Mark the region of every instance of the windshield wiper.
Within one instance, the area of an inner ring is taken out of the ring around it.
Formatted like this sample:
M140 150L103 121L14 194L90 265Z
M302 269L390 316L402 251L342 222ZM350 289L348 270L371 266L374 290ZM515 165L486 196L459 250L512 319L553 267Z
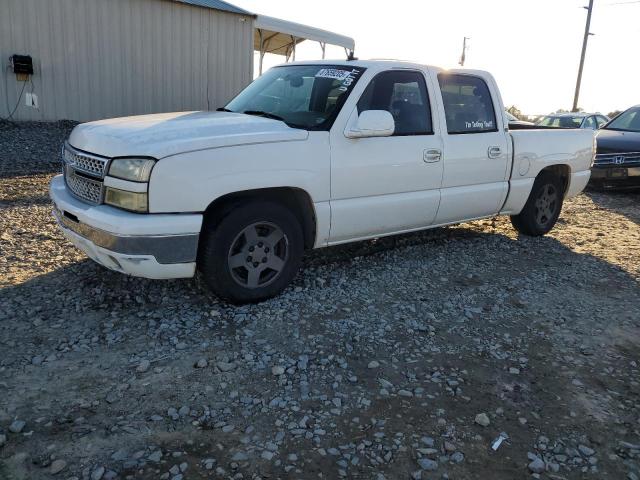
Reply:
M221 112L236 113L231 110L230 110L225 107L220 107L215 110Z
M253 110L248 110L241 113L249 115L260 116L274 120L281 121L291 128L300 129L306 129L306 127L302 125L295 124L287 121L282 117L272 113L263 111Z
M286 122L284 118L272 113L256 110L248 110L243 112L245 114L249 115L260 116L271 119Z

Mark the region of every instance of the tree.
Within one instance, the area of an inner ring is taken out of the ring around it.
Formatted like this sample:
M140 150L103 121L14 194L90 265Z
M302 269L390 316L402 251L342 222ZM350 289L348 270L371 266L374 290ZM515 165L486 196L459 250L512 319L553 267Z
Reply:
M619 110L615 110L615 111L610 112L606 115L611 119L612 119L619 115L619 114L623 112Z

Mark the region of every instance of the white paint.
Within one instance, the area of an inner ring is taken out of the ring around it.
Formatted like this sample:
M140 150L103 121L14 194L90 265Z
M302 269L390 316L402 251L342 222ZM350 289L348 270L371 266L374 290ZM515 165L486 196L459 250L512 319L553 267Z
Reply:
M133 156L152 157L158 159L184 153L232 146L301 140L305 140L309 134L305 131L291 128L281 122L260 117L233 113L217 112L178 112L109 119L81 124L72 131L69 142L75 148L106 157Z

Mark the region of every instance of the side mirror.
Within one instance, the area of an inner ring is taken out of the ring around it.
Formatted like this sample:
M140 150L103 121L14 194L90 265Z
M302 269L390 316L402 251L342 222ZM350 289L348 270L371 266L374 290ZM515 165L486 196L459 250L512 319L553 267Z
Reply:
M344 134L349 138L385 137L393 135L395 128L395 122L393 116L388 111L382 110L369 110L361 113L358 118L353 127Z

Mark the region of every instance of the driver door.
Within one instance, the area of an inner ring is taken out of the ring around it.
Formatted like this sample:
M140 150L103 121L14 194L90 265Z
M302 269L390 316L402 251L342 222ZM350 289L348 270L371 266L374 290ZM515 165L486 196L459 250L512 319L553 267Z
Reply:
M429 80L421 70L396 69L379 73L368 84L347 122L347 129L354 125L360 113L367 110L386 110L394 116L395 130L393 136L350 139L345 136L345 132L335 128L331 130L331 219L330 244L425 228L434 222L440 202L440 188L443 172L443 146L438 124L432 120Z

